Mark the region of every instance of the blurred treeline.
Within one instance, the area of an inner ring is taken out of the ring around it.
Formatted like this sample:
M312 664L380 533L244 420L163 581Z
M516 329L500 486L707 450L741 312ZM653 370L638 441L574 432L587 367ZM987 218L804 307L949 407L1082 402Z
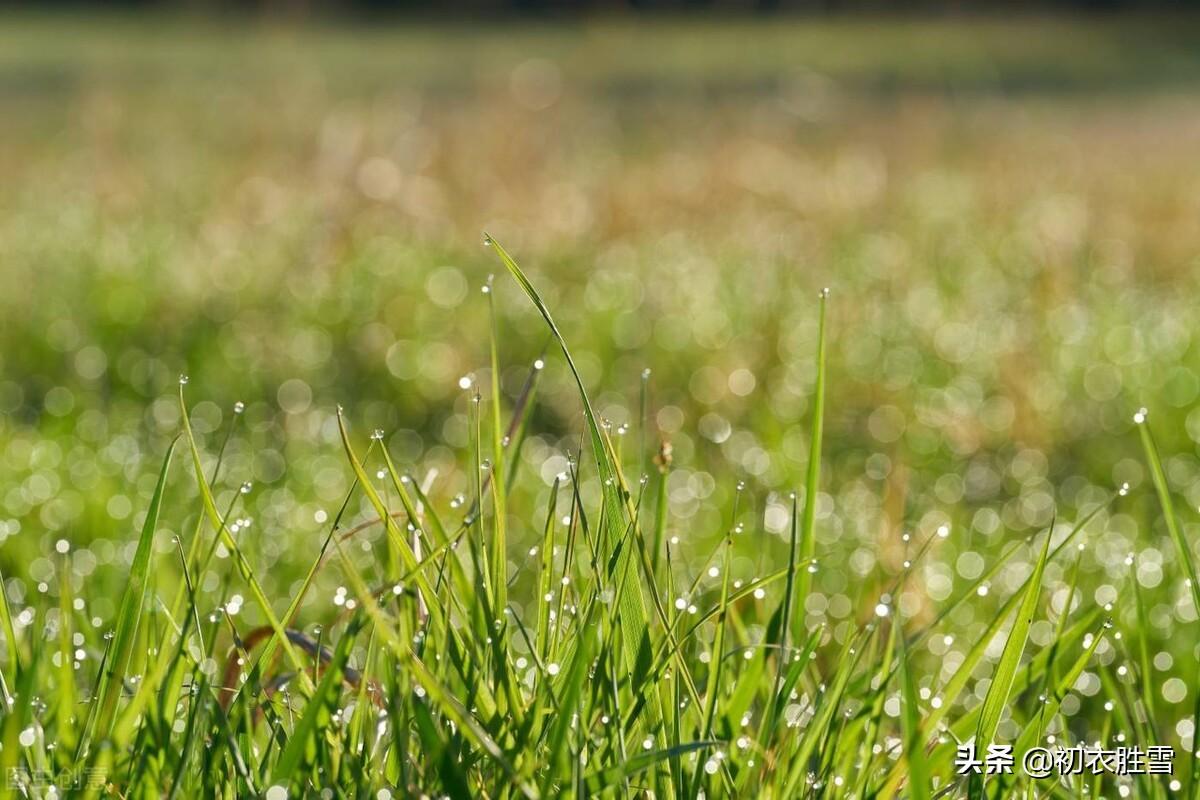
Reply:
M434 3L427 0L31 0L17 3L28 7L57 8L104 7L184 9L200 13L256 13L305 16L403 15L440 18L457 17L468 14L489 17L543 15L562 16L634 13L705 14L794 14L809 15L855 13L898 15L911 14L1002 14L1017 11L1077 12L1172 11L1200 9L1200 0L438 0Z

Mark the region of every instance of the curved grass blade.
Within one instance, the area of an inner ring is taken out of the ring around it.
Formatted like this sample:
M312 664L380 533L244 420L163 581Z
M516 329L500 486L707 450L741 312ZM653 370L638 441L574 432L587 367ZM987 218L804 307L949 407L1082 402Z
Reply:
M625 513L618 486L617 473L582 379L565 341L548 308L524 273L503 247L489 236L485 235L485 243L489 244L538 310L560 347L575 380L582 404L589 436L601 483L603 503L600 556L606 562L625 531ZM622 639L626 668L636 673L643 673L652 658L646 606L638 580L626 581L617 602L622 628ZM634 560L636 548L627 547L620 556L611 576L618 584L627 572L637 569ZM661 709L655 703L656 720L662 717Z
M179 389L179 402L184 433L192 456L194 475L204 508L220 540L233 556L239 571L249 587L266 620L275 632L274 639L263 652L269 652L276 642L281 645L292 667L297 673L300 684L305 693L311 693L315 687L306 672L305 664L288 640L282 624L273 609L242 550L230 532L218 510L210 487L204 473L199 452L192 429L181 383Z
M641 753L616 766L591 773L584 779L586 783L600 788L612 786L650 768L663 761L676 759L685 754L713 747L719 747L722 743L718 741L695 741L667 748Z

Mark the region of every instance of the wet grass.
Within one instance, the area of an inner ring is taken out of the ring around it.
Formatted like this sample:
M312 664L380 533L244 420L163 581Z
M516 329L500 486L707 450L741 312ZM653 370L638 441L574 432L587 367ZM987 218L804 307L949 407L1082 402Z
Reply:
M167 21L16 19L0 33L1 251L0 373L0 768L85 794L167 795L507 796L654 792L659 796L1194 796L1200 450L1195 105L1189 20L865 22L630 28L619 21L515 30L216 28ZM1031 746L1173 746L1174 776L952 779L959 742ZM480 247L481 228L509 247Z
M674 469L664 444L647 474L636 472L654 435L600 417L548 306L506 249L486 240L539 312L575 378L585 435L537 509L509 503L511 486L540 480L518 455L531 402L503 403L495 361L486 386L463 380L472 410L471 494L442 509L429 502L417 476L399 470L387 451L385 431L356 436L340 408L336 419L354 484L324 533L320 554L292 595L268 592L250 555L258 535L237 507L251 486L214 497L222 462L205 452L188 420L187 381L181 378L182 447L191 451L191 497L168 485L174 442L166 450L118 610L109 624L87 622L87 589L73 602L67 542L58 548L64 579L59 596L35 595L15 617L5 604L3 764L10 775L77 787L81 794L196 796L560 796L567 794L800 797L991 796L1176 795L1195 768L1190 753L1179 752L1173 776L1082 775L1041 782L1018 776L958 777L950 767L959 743L1016 742L1018 758L1032 746L1158 742L1165 732L1147 662L1128 658L1126 644L1145 640L1138 618L1113 611L1138 593L1136 570L1119 580L1114 601L1104 605L1078 592L1078 565L1093 547L1084 530L1119 499L1120 492L1013 545L989 571L963 584L931 621L923 622L921 571L970 532L946 526L902 537L912 553L879 594L866 584L856 594L866 612L818 622L809 602L828 562L814 535L821 492L825 326L826 292L806 305L818 319L808 478L790 498L787 558L754 574L743 566L769 533L736 521L754 493L738 484L732 515L708 557L679 562L686 528L662 503ZM985 630L963 653L949 648L960 612L987 598L998 569L1020 576ZM1138 412L1147 463L1185 568L1172 585L1194 570L1144 412ZM294 619L303 597L321 572L342 582L320 627ZM196 520L189 537L172 536L161 519ZM1051 565L1074 559L1068 584L1047 579ZM505 546L508 535L539 542L519 557ZM243 621L252 607L268 624L249 630ZM1040 620L1049 626L1033 647L1030 632Z

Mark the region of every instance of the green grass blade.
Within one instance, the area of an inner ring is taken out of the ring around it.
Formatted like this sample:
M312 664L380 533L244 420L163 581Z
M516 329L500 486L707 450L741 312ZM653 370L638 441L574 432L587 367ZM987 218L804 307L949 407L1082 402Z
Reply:
M119 700L123 692L126 673L134 656L133 650L146 596L154 533L157 527L170 464L176 441L172 441L164 458L140 535L117 616L113 639L102 684L95 730L104 740L110 736Z
M982 705L976 735L976 746L981 753L992 743L1005 706L1008 702L1036 609L1041 590L1042 576L1049 556L1053 525L1051 525L1024 595ZM972 781L973 787L979 786L978 782Z
M804 508L799 553L801 569L797 575L797 586L794 601L798 610L792 614L792 637L798 640L803 636L804 608L812 583L812 577L807 568L815 557L815 527L820 477L824 415L824 401L826 377L826 312L829 293L826 288L820 293L819 300L816 372L812 400L809 457L806 471Z
M5 637L8 660L9 675L14 680L21 667L20 640L16 634L8 598L4 588L6 584L2 570L0 570L0 626L2 626Z
M487 297L490 322L490 376L492 447L491 479L493 507L493 527L489 561L492 572L490 578L496 609L501 610L507 607L507 566L506 495L507 491L504 432L501 419L500 367L498 352L499 331L496 318L494 295L489 277Z
M1141 410L1135 418L1154 485L1168 531L1175 546L1180 560L1185 570L1196 611L1200 615L1200 581L1192 552L1179 524L1171 494L1156 443L1145 418L1145 412Z
M898 655L901 674L901 687L903 703L902 720L902 730L905 742L905 757L909 772L907 784L910 798L914 800L929 800L931 783L924 751L924 743L921 731L919 698L911 662L911 655L906 649L904 643L905 636L901 634L898 638Z
M306 693L311 693L315 687L305 669L305 664L288 639L281 622L274 612L272 606L240 546L230 532L216 506L211 489L205 477L198 447L192 429L184 396L184 386L182 381L179 388L179 405L184 433L192 458L194 475L204 509L221 542L232 555L238 568L268 623L274 631L274 643L268 645L267 651L275 642L282 646L292 668L296 670L299 683Z

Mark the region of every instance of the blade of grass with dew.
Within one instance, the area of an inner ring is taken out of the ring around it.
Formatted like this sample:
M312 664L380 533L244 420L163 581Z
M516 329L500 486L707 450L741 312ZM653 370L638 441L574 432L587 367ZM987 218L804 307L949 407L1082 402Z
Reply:
M72 603L73 594L70 577L69 556L64 555L58 568L59 578L58 671L57 685L54 694L57 702L56 747L73 750L77 742L75 712L76 696L74 647L71 621L73 616Z
M1061 646L1074 601L1078 591L1080 568L1083 556L1081 551L1077 556L1071 571L1071 577L1068 584L1067 595L1061 612L1056 620L1046 663L1046 668L1043 674L1039 695L1042 699L1049 697L1051 693L1051 685L1061 652ZM1044 716L1044 711L1040 710L1038 717Z
M1061 706L1062 699L1075 684L1104 639L1103 632L1107 623L1093 634L1091 644L1078 656L1073 664L1057 681L1051 693L1047 693L1045 703L1039 711L1024 728L1018 737L1013 749L1015 760L1019 764L1027 751L1041 739L1045 728L1056 716Z
M8 660L8 676L14 683L21 667L21 641L17 636L5 587L7 586L2 570L0 570L0 623L5 637ZM4 673L0 673L1 678Z
M826 315L829 293L829 289L823 289L819 295L816 366L816 372L812 398L809 459L806 471L804 512L800 542L800 562L805 568L797 574L797 589L794 600L799 612L791 615L793 628L792 637L797 640L803 636L804 609L813 579L807 569L815 557L815 527L820 475L824 414L824 401L826 377Z
M549 730L548 741L550 748L546 761L548 768L541 790L542 794L551 797L554 783L566 779L574 759L569 759L570 732L575 726L576 712L588 675L597 632L596 607L592 606L587 612L579 633L576 637L576 645L558 693L558 706Z
M705 749L718 747L723 743L715 741L696 741L658 750L640 753L619 765L591 773L585 778L585 782L596 791L601 792L606 788L636 775L662 762L671 760L683 755Z
M125 675L133 656L132 650L145 601L154 534L157 527L169 468L176 443L173 439L168 447L147 512L132 562L125 589L116 619L116 625L106 669L99 691L98 715L95 729L104 740L109 738L124 685ZM85 732L84 751L87 745Z
M805 774L811 755L831 742L830 727L840 704L846 687L857 668L862 650L861 640L868 636L874 636L874 632L860 632L847 638L845 644L834 662L835 672L826 692L819 695L819 703L816 711L805 730L795 751L787 755L790 766L783 785L782 797L797 797L801 778Z
M778 647L774 685L771 696L776 698L780 697L780 689L786 669L790 630L790 618L792 613L798 555L799 539L798 504L796 495L793 491L791 498L789 553L784 593L779 605L767 627L767 641L775 638ZM773 731L775 722L776 703L771 703L760 727L759 736L760 747L766 748L768 741L764 736L766 731ZM771 635L774 629L775 636Z
M715 631L710 660L710 668L705 691L705 703L700 738L706 741L711 739L714 719L721 690L721 677L726 660L722 655L724 651L729 603L730 577L733 542L731 536L726 536L723 546L724 554L722 569L722 580L720 604L715 623ZM701 786L703 765L697 760L697 768L693 784L692 797L696 796Z
M925 641L941 623L947 619L973 597L977 596L980 587L989 584L991 580L1024 545L1017 544L1008 549L978 578L971 583L935 617L933 621L924 627L911 643L914 647ZM1069 545L1086 526L1107 505L1100 503L1076 522L1069 532L1051 551L1049 561L1055 560ZM1022 592L1018 588L1017 595Z
M14 684L14 703L6 705L0 728L0 774L5 776L5 781L19 767L22 748L21 735L33 718L39 672L41 653L40 645L36 641L30 643L29 657L26 667L20 671ZM4 793L8 796L16 796L15 789L11 787Z
M893 624L890 628L874 682L869 682L866 688L875 687L873 702L866 707L870 710L865 713L865 727L862 746L863 754L863 763L868 766L872 763L879 730L885 714L885 706L888 698L886 691L893 671L892 664L897 648L901 653L901 660L906 649L903 640L903 633L899 624ZM856 790L862 793L870 774L870 769L863 769L859 771ZM905 666L902 660L897 669L903 679ZM919 732L913 732L911 736L919 738ZM909 741L909 734L905 733L905 741ZM901 719L907 722L907 716ZM908 761L902 761L906 766Z
M1020 605L1014 624L1010 631L983 703L976 736L976 746L984 750L992 742L1005 705L1008 701L1036 610L1042 587L1042 577L1050 550L1051 533L1054 529L1051 525Z
M387 533L400 555L404 568L414 575L414 581L426 601L433 629L439 631L445 627L442 610L435 592L419 567L418 561L410 546L399 530L394 519L384 504L378 492L371 483L361 462L352 446L340 407L337 413L338 428L344 450L359 484L384 526Z
M539 591L538 596L542 598L539 609L536 637L536 652L543 661L548 657L549 649L550 619L550 598L553 588L553 575L554 533L557 502L560 486L560 480L556 478L551 489L541 545L539 552Z
M1154 438L1145 419L1145 411L1140 411L1135 419L1138 423L1138 428L1153 482L1163 514L1165 524L1178 552L1179 558L1185 569L1196 610L1200 615L1200 581L1191 550L1179 524L1170 490Z
M1137 559L1131 557L1129 561L1130 570L1129 581L1134 595L1137 625L1131 636L1136 642L1143 702L1150 729L1156 729L1156 712L1153 688L1151 684L1152 669L1148 638L1152 629L1137 574Z
M922 727L927 731L936 730L943 720L950 712L971 679L975 670L982 661L991 642L1006 622L1013 609L1029 590L1033 576L1031 575L992 617L985 629L968 650L955 672L938 693L942 701L940 706L931 710L922 721ZM897 789L904 774L900 764L895 764L889 772L879 793L884 797L891 797ZM1068 647L1086 631L1086 619L1066 630L1059 640L1060 647ZM973 718L977 719L983 707L978 705L974 711L955 724L959 725ZM1040 652L1030 664L1045 663L1049 657L1049 650ZM931 763L937 763L945 759L949 751L942 749L936 757L931 757ZM1022 675L1028 674L1029 664L1022 670ZM1013 688L1024 688L1019 685Z
M935 774L952 760L955 752L955 743L969 738L977 729L983 707L981 703L967 711L949 725L951 740L939 743L928 757L931 774ZM1032 685L1034 677L1042 674L1049 660L1050 651L1045 649L1040 651L1018 670L1010 695L1018 696ZM1060 644L1063 649L1074 648L1097 623L1100 611L1094 610L1067 628ZM904 776L902 766L898 764L891 769L877 795L883 798L894 797ZM929 731L937 728L931 722L943 718L934 715L947 713L953 704L948 698L942 705L923 720L923 726ZM982 652L992 640L990 636L975 643ZM956 675L961 674L968 660L964 660ZM1016 596L1024 598L1025 590L1018 590Z
M192 429L184 395L184 385L181 380L178 397L184 434L192 457L194 475L203 506L220 540L232 555L240 573L247 584L266 620L272 628L290 663L297 672L300 684L306 694L311 693L315 687L305 671L303 662L288 639L283 628L245 555L232 535L216 507L211 489L205 477L198 447Z
M494 294L491 290L491 280L490 275L486 289L490 322L490 376L492 447L491 477L493 510L493 527L489 562L492 569L491 579L496 609L500 611L507 607L507 557L506 504L507 482L505 478L504 435L501 418L500 367L498 352L499 333L495 310Z
M935 728L950 710L958 696L968 683L974 670L985 654L988 645L1020 601L1033 578L1032 573L990 618L987 626L969 650L955 673L945 685L941 695L944 702L940 707L931 711L924 724L927 729ZM1063 551L1097 512L1093 511L1078 522L1049 555L1048 562L1054 560L1057 555ZM962 605L968 596L976 596L980 587L987 583L996 572L994 567L967 586L963 593L951 605L952 609ZM913 649L928 638L946 615L942 613L908 644ZM1007 562L1020 546L1009 550L1000 561L1001 565Z
M811 663L826 629L822 625L812 631L804 645L789 661L786 674L778 687L768 699L768 712L765 716L757 738L761 749L766 749L772 739L779 720L790 698L791 693L798 683L802 675Z
M901 675L902 711L902 733L905 741L904 756L908 770L908 779L907 784L911 800L929 800L930 796L931 779L924 751L924 744L920 723L920 703L911 663L911 655L904 645L905 637L902 631L898 637L898 658ZM900 619L897 615L895 626L900 628Z

